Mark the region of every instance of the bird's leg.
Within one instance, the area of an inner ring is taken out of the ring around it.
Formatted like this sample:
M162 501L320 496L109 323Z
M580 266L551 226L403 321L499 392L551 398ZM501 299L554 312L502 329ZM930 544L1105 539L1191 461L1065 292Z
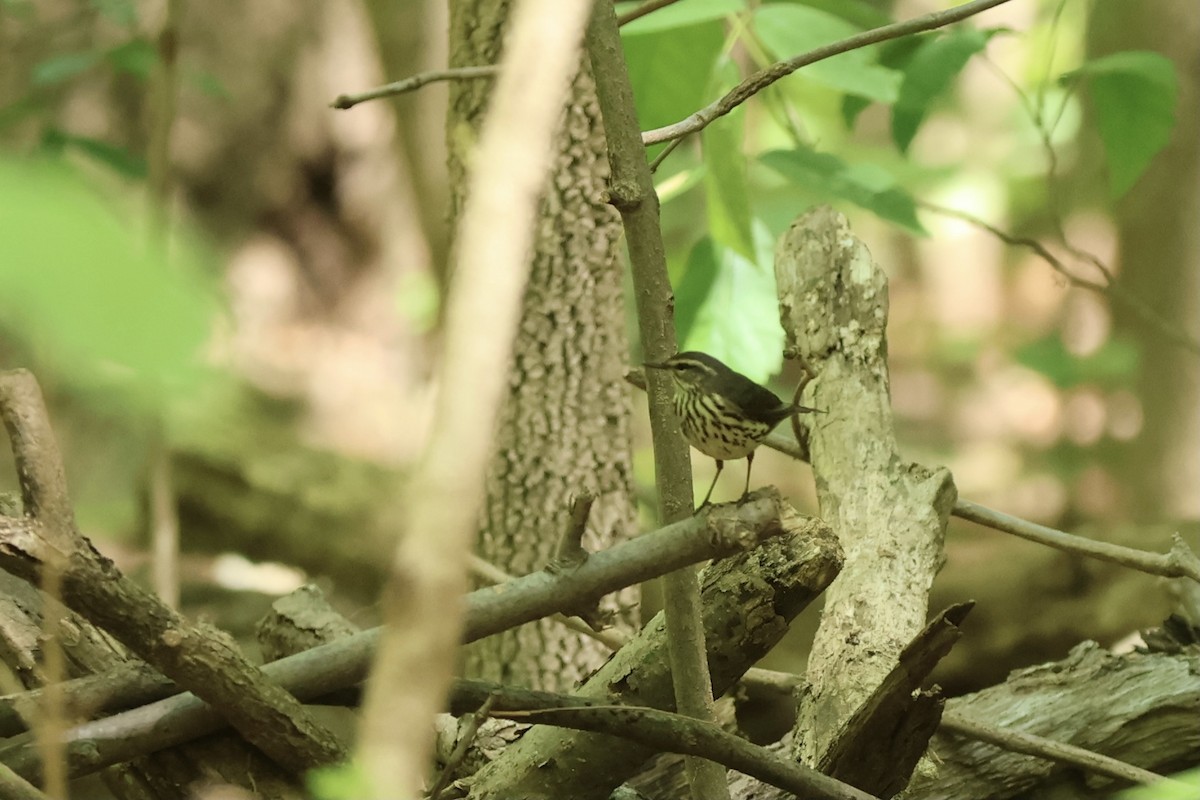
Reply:
M744 502L749 495L750 475L754 456L754 452L752 451L746 456L747 460L746 481L743 494L739 500L739 503Z
M716 472L703 501L697 509L697 511L706 507L709 503L711 496L724 465L723 461L719 459L714 459L716 463Z

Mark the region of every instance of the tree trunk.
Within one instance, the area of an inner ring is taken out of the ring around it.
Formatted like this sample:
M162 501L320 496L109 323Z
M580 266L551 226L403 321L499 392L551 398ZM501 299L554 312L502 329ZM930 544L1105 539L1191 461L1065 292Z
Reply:
M1176 65L1179 91L1171 140L1117 207L1120 249L1120 289L1143 300L1167 320L1198 339L1200 331L1200 230L1194 222L1200 217L1200 78L1195 43L1200 33L1200 23L1191 0L1156 3L1151 14L1136 4L1112 2L1097 3L1088 34L1091 55L1101 55L1120 50L1147 49L1169 57ZM1154 521L1200 517L1200 429L1200 358L1172 344L1117 308L1116 325L1139 344L1141 358L1137 386L1145 422L1141 433L1114 463L1119 483L1126 486L1135 517Z
M571 497L588 491L596 496L584 542L590 548L603 547L634 529L635 509L632 501L628 390L623 379L627 355L621 269L616 252L621 230L618 216L604 201L608 169L603 132L592 80L585 65L574 80L573 99L566 110L556 165L545 198L506 400L489 475L485 510L480 523L478 555L511 573L524 575L549 561L568 522ZM474 644L466 654L466 673L473 677L551 690L568 688L602 663L609 651L593 640L567 631L553 621L543 620ZM503 0L460 0L451 6L451 67L490 64L497 61L510 4ZM464 81L452 85L447 129L454 216L462 208L465 173L491 88L489 81ZM624 592L618 600L628 619L633 595Z

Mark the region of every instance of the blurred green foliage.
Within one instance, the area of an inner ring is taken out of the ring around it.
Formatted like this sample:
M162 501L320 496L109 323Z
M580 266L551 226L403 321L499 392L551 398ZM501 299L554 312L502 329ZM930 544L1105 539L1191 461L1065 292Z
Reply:
M943 34L926 38L912 55L905 70L899 91L895 99L892 118L892 133L894 142L901 151L907 150L935 100L945 93L970 59L984 50L990 38L1000 31L984 31L965 26Z
M11 334L24 342L43 368L52 368L63 380L83 388L112 392L124 403L154 408L171 394L190 392L202 375L200 353L217 310L215 287L206 276L204 251L195 240L180 235L172 241L170 263L148 245L149 237L129 221L139 219L124 197L106 197L66 163L45 160L0 160L0 312Z
M777 233L781 222L815 202L860 208L912 234L928 235L917 213L917 198L954 171L951 166L915 162L910 147L934 112L953 105L960 74L972 59L985 57L990 43L1001 33L1035 39L1050 52L1047 61L1075 59L1070 69L1046 69L1040 76L1008 76L1014 106L1025 109L1026 118L1012 118L1012 141L1020 148L1010 161L1010 181L1028 180L1032 204L1046 205L1047 141L1059 145L1078 119L1072 88L1086 84L1109 169L1113 198L1127 190L1164 145L1173 125L1175 78L1171 63L1154 53L1128 52L1083 62L1075 33L1055 4L1045 4L1033 29L1014 33L1004 28L985 28L986 16L955 26L858 49L811 64L771 86L701 132L699 162L690 142L671 155L660 174L663 203L686 205L685 220L699 199L705 210L706 230L667 236L682 346L707 349L759 381L778 368L780 360L759 355L777 348L776 312L770 252L761 253L756 241L761 227ZM867 3L821 0L750 3L743 0L694 0L675 4L626 25L622 30L641 126L648 130L677 122L720 97L754 71L891 21ZM891 146L876 137L862 137L854 129L863 111L875 104L891 111ZM1117 345L1074 369L1083 376L1103 368L1128 374L1132 357ZM1024 356L1038 371L1052 371L1063 380L1077 380L1063 361L1033 347ZM638 4L619 4L618 13Z
M1134 788L1121 792L1117 796L1117 800L1194 800L1200 796L1200 769L1195 769L1190 771L1174 775L1171 782L1163 782Z
M1090 383L1108 387L1126 385L1138 368L1139 354L1136 345L1127 339L1119 338L1110 338L1094 352L1084 356L1075 355L1068 350L1059 335L1055 333L1024 345L1015 352L1016 361L1047 377L1060 389L1068 389Z
M306 775L306 782L310 793L317 800L354 800L372 795L368 776L360 765L353 763L348 763L310 770Z
M1113 199L1121 197L1139 178L1156 154L1167 144L1175 123L1174 113L1178 90L1174 66L1170 60L1156 53L1143 51L1119 52L1086 62L1078 69L1063 76L1064 84L1080 80L1086 84L1096 117L1098 132L1104 147L1110 178L1110 194Z

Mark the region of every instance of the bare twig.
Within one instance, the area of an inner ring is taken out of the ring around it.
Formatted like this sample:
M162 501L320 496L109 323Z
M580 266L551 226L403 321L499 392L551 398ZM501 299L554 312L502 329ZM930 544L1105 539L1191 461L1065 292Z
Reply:
M1044 260L1072 285L1102 294L1112 303L1123 307L1144 324L1169 342L1200 356L1200 340L1186 331L1183 327L1164 318L1151 306L1118 285L1112 268L1096 255L1074 245L1066 235L1061 212L1061 193L1059 177L1059 157L1051 136L1077 83L1070 84L1060 106L1058 117L1048 122L1045 115L1045 87L1051 82L1045 78L1036 100L1005 72L992 62L985 59L999 77L1011 88L1038 134L1048 165L1045 181L1049 200L1048 217L1058 241L1075 260L1088 264L1101 275L1102 281L1092 281L1077 276L1036 240L1013 236L966 213L930 204L922 204L926 209L962 220L987 231L1007 244L1027 247ZM1058 27L1065 3L1060 3L1055 10L1051 29Z
M65 549L73 543L75 519L68 492L62 458L52 429L39 386L30 371L18 370L0 373L0 412L8 432L21 489L24 515L44 521L59 537L54 544Z
M1200 559L1177 534L1170 553L1161 554L1094 540L1060 531L991 509L959 497L952 510L951 515L1068 552L1110 562L1151 574L1166 577L1185 577L1200 582ZM775 431L763 443L770 448L803 461L807 461L807 455L794 439Z
M640 136L631 84L622 48L616 15L610 3L596 2L587 36L587 48L608 143L611 171L610 196L621 217L626 233L642 348L648 359L663 361L677 351L671 296L661 229L658 200ZM695 568L686 568L664 578L665 611L676 704L680 713L700 719L711 719L713 698L701 617L699 586ZM656 370L650 377L649 408L657 487L662 520L674 521L692 513L694 503L689 452L671 404L671 377ZM689 758L687 766L692 795L700 800L728 800L728 786L723 770L709 762Z
M756 544L753 534L742 526L779 501L775 494L767 501L761 496L738 508L723 506L594 554L580 569L565 577L540 573L515 580L501 592L478 590L467 596L466 642L545 616L562 604L572 604L678 568L685 558L704 559ZM71 728L66 737L71 777L77 777L141 755L174 746L220 730L227 722L212 708L189 692L161 699L171 687L151 680L104 693L125 703L158 702ZM834 576L841 558L834 537L823 523L813 518L800 519L793 514L785 524L793 550L780 543L769 564L792 582L786 589L778 584L781 575L755 573L754 587L764 593L761 603L780 602L779 614L795 614L815 598ZM300 700L312 700L361 683L380 639L381 628L363 631L264 665L261 671L276 684ZM645 662L650 673L629 684L629 691L652 692L652 697L669 703L669 685L661 643L654 648L655 634L643 632L641 649L625 658L618 654L610 665L616 672ZM751 663L776 643L783 627L763 622L761 614L738 625L739 634L717 659L723 668L738 669L739 657ZM37 751L17 743L3 748L3 761L26 777L37 772L40 760ZM724 622L737 618L743 596L713 591L713 617ZM72 696L87 685L81 680L66 684L63 691ZM716 570L728 572L738 560L725 559ZM530 609L521 596L537 595L537 607ZM612 686L616 680L600 675L597 685ZM20 720L12 718L6 730L15 732ZM0 536L10 522L0 518ZM615 556L622 566L607 563ZM653 653L645 653L647 638ZM475 697L473 709L483 700Z
M594 639L614 651L618 650L629 641L629 637L621 631L611 628L597 631L581 618L557 613L550 618L570 629ZM790 692L803 682L803 677L790 673L754 667L747 670L740 681L744 684L757 686L777 691ZM476 577L494 584L500 584L515 580L516 578L487 561L475 555L470 555L470 567ZM11 726L4 725L6 717L0 713L0 736L13 734L5 732L13 730Z
M456 746L448 758L434 786L429 794L431 800L439 800L443 791L449 783L453 775L466 756L478 732L480 726L488 719L498 698L497 694L490 694L475 712L468 717L467 723Z
M725 504L667 526L660 530L591 554L583 564L566 574L558 575L546 570L519 578L501 587L481 589L468 595L466 603L467 621L465 639L470 641L547 615L547 609L576 608L599 596L653 576L659 576L709 557L716 552L741 550L784 532L783 506L775 489L753 492L749 500L737 506Z
M1089 750L1020 731L996 727L958 713L947 712L942 715L941 729L992 744L1003 749L1079 767L1087 771L1138 784L1164 783L1164 788L1169 785L1183 786L1178 782L1158 774Z
M713 761L805 798L825 798L829 800L873 800L874 796L820 773L798 762L784 758L723 730L714 723L651 708L628 706L593 706L533 710L509 710L493 711L494 717L603 733L635 741L660 751L684 754Z
M337 109L348 109L362 102L393 96L413 91L433 82L487 78L494 78L498 73L499 67L495 65L450 68L423 72L398 81L383 85L360 93L339 95L330 105Z
M1103 277L1102 282L1078 276L1059 258L1037 239L1014 235L968 213L931 203L921 202L922 207L935 213L961 220L986 231L1006 244L1027 248L1044 261L1071 285L1101 294L1114 304L1124 307L1165 340L1200 356L1200 341L1190 335L1181 327L1167 320L1142 300L1120 289L1114 282L1111 270L1099 259L1093 255L1068 246L1073 256L1085 260L1100 272Z
M1067 552L1083 555L1128 567L1150 574L1174 578L1185 577L1200 583L1200 559L1176 533L1173 548L1165 555L1094 540L1060 531L1000 512L960 498L952 511L954 516Z
M618 25L624 25L674 3L679 0L646 0L648 1L618 17Z
M683 142L683 136L670 142L649 164L649 169L651 173L655 173L664 160Z
M196 691L220 709L244 737L284 767L297 772L339 760L344 753L336 738L311 718L296 699L269 682L233 648L222 639L191 624L149 592L120 573L110 561L102 557L76 530L64 479L62 464L37 383L27 371L0 373L0 408L9 428L19 475L28 500L26 509L41 509L43 513L18 519L0 517L0 564L5 570L32 583L57 573L61 578L61 599L66 605L109 633L165 674ZM55 690L46 692L50 699L59 695Z
M869 30L773 65L756 73L735 87L718 100L676 123L641 133L643 144L650 145L678 138L701 130L713 121L726 114L768 86L800 68L851 50L921 32L936 29L966 19L1009 0L974 0L950 9L935 12L901 22Z
M595 630L584 618L557 613L550 618L571 630L598 641L612 650L617 650L626 643L629 637L614 629ZM469 557L469 567L476 577L493 584L502 584L517 579L493 564L472 553Z
M999 512L959 497L951 511L951 515L1068 552L1107 561L1148 573L1168 577L1185 577L1200 582L1200 559L1177 534L1170 552L1165 555L1098 541L1070 534ZM764 442L765 446L806 463L809 459L806 449L793 438L775 430ZM640 388L645 388L644 377L640 372L632 371L625 376L627 381Z
M64 554L75 536L75 522L61 458L39 386L31 373L20 370L0 375L0 413L8 430L21 487L25 515L44 520L62 533L57 547L51 548L45 569L40 576L40 588L49 598L60 599ZM44 768L43 788L53 797L65 797L67 792L67 766L62 734L67 724L65 702L61 686L67 675L61 635L63 621L61 607L54 603L47 604L44 611L42 656L45 676L45 685L36 714L36 740Z
M179 73L178 57L180 34L181 0L166 0L164 19L156 41L156 60L151 90L152 122L147 150L147 197L149 208L148 245L151 253L157 257L152 263L154 269L169 269L170 197L171 181L170 158L171 134L176 116ZM148 516L152 548L152 584L167 606L178 607L180 595L179 558L179 524L173 480L170 448L161 411L155 410L147 460Z

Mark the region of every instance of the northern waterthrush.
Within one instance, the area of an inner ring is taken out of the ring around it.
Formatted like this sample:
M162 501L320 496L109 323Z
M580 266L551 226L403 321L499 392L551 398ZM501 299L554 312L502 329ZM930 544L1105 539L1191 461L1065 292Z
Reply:
M794 415L819 410L795 404L786 403L769 390L705 353L690 351L677 354L661 363L645 363L646 368L670 370L674 385L673 406L680 420L683 434L691 446L715 460L717 471L701 505L707 505L726 460L747 458L746 483L742 498L749 494L750 474L755 449L780 422Z

